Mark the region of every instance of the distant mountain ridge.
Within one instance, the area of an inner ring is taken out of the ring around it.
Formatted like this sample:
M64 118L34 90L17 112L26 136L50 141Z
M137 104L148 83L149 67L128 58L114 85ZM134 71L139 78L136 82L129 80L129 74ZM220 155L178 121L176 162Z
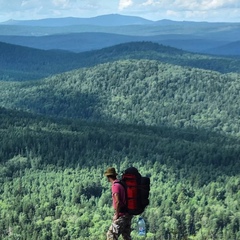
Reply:
M117 14L108 14L110 15L105 15L87 18L68 17L62 18L50 18L35 20L13 20L13 19L2 23L0 24L9 25L19 25L30 26L57 27L61 26L82 25L86 25L107 26L114 26L135 25L143 25L153 23L153 21L149 20L139 17L126 16Z
M148 59L155 60L176 65L193 67L222 72L222 73L235 72L239 72L240 60L232 58L226 58L195 54L174 48L151 42L146 42L135 42L123 43L99 50L89 51L78 53L63 51L43 50L26 47L0 42L0 80L9 81L17 81L32 80L46 77L50 75L60 73L79 68L88 67L103 63L110 62L122 59Z
M231 51L230 44L232 43L227 41L210 39L198 38L193 35L179 35L175 34L150 36L134 36L119 34L115 34L100 32L87 32L83 33L75 33L63 34L40 36L16 36L0 35L0 41L7 43L23 46L45 50L63 50L75 52L82 52L101 49L106 47L110 47L118 44L130 42L143 41L149 41L181 49L187 51L196 52L208 54L214 54L218 55L220 53L224 55L239 55L239 51ZM221 47L226 45L229 44L229 48L224 51L221 51ZM213 52L212 49L217 49Z
M140 17L120 15L118 14L111 14L88 18L77 18L73 17L63 18L52 18L36 20L22 20L24 21L11 20L0 24L0 41L8 43L47 50L52 49L57 49L78 52L100 49L122 43L137 41L150 41L161 44L193 52L221 55L231 55L240 56L239 51L236 51L239 46L240 36L240 23L212 22L201 22L179 21L174 21L166 19L155 21L148 20Z
M17 25L28 26L57 27L61 26L84 25L107 26L115 26L138 25L157 25L168 26L172 25L193 26L204 27L208 26L212 26L216 27L224 25L226 26L231 25L238 25L238 22L233 23L225 22L210 22L204 21L200 22L192 21L177 21L169 19L151 20L136 16L132 16L117 14L107 14L105 15L101 15L93 17L84 18L80 17L71 17L53 18L49 18L29 20L19 20L11 19L4 22L0 22L0 25Z
M240 56L240 41L235 41L237 42L233 42L217 47L206 50L206 53L214 54L229 55L236 55Z

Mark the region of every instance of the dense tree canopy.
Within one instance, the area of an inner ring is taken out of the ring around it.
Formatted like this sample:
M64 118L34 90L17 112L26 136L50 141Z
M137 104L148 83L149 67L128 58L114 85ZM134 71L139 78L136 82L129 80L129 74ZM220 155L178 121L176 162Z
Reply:
M1 239L105 239L105 233L110 223L112 213L110 187L102 175L107 166L115 166L119 172L132 165L138 168L142 174L151 177L151 185L150 204L143 215L147 222L148 234L146 239L238 239L240 235L239 222L239 206L238 202L240 189L239 170L239 162L240 146L238 138L199 129L184 129L161 127L152 127L128 125L111 125L103 123L91 123L75 120L51 119L22 112L6 110L1 108L0 115L2 121L0 125L1 136L0 171L1 197L0 201L1 213L0 221ZM136 228L136 216L133 221L133 228ZM137 239L136 230L131 234Z
M77 53L65 51L49 51L30 48L0 42L0 81L18 81L35 80L55 74L80 68L94 66L103 63L111 62L119 60L132 59L142 59L157 60L166 63L182 66L186 66L200 68L224 73L235 72L239 72L240 60L236 57L222 57L206 55L196 54L150 42L131 42L117 45L99 50Z
M60 240L64 239L73 240L103 240L112 218L110 186L102 174L108 166L114 166L119 173L129 166L136 166L143 176L150 176L151 182L150 203L143 215L147 224L147 233L146 240L183 240L187 239L202 240L233 240L240 239L240 211L239 207L240 189L240 138L239 101L240 79L238 61L220 58L215 60L209 57L191 54L150 43L134 43L98 51L89 61L88 53L84 53L86 63L92 66L33 81L15 82L10 78L0 82L0 239L5 240L17 239L26 240ZM136 230L137 217L133 217L133 239L139 239ZM21 67L14 69L17 74L22 71ZM51 64L44 69L48 75ZM25 73L33 74L28 68ZM32 55L27 55L29 63ZM41 69L39 74L44 74ZM104 64L95 65L100 62Z
M42 114L62 117L79 118L94 121L102 121L155 126L166 125L180 127L194 127L207 129L239 135L239 109L240 103L239 101L240 75L236 73L226 74L194 68L176 66L162 63L157 61L143 60L125 60L99 65L91 68L81 69L54 76L37 82L17 83L0 82L0 104L5 107L18 108L23 109Z

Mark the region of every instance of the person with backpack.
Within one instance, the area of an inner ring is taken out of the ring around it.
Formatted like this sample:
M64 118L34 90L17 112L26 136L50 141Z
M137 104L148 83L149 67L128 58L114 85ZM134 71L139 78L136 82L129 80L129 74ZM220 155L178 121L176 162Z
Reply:
M117 175L115 168L111 167L109 167L105 172L104 174L107 178L110 183L111 183L112 199L112 203L114 211L115 211L114 214L112 222L108 230L107 235L107 240L117 240L120 235L122 235L123 239L126 240L131 240L131 221L133 216L128 213L127 210L127 206L126 191L124 187L117 178L118 173Z

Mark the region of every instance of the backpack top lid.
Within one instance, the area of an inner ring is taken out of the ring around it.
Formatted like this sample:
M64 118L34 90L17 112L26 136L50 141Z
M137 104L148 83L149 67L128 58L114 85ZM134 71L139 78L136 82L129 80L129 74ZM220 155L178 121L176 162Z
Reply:
M141 175L137 169L138 168L132 167L127 168L124 172L123 170L122 176L122 180L126 182L128 181L132 181L130 180L134 181L132 183L135 181L137 182L135 183L139 185L140 183L141 185L141 180L142 176Z
M130 167L126 169L123 173L124 174L133 174L139 177L141 177L141 175L138 170L138 169L134 167Z

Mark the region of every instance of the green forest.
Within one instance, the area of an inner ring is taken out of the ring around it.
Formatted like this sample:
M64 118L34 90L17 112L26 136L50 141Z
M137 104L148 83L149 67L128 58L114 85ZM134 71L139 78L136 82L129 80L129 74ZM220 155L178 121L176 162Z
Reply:
M111 123L120 123L153 126L165 125L179 127L195 127L213 131L233 134L239 137L240 131L239 107L240 103L239 95L240 87L240 74L235 72L225 74L214 71L205 70L197 68L184 67L160 62L155 60L120 60L67 72L49 77L38 81L16 82L0 81L0 105L9 108L19 109L45 115L66 118L78 118L91 121L99 121Z
M191 66L184 63L176 64L154 59L143 58L118 59L49 76L41 79L12 81L8 79L0 81L0 236L0 240L86 240L104 240L113 215L110 186L103 174L107 167L112 166L120 173L128 167L133 166L139 169L141 175L151 177L150 203L142 215L147 223L147 240L240 240L240 142L239 101L240 79L239 72L230 67L239 68L239 63L233 59L234 65L225 66L225 70L209 69ZM134 216L132 224L132 236L134 240L141 239L136 230L138 216ZM151 55L151 51L146 48L144 53ZM214 69L218 66L212 62ZM114 59L114 47L112 53Z
M91 67L103 63L107 63L122 60L136 59L140 60L142 59L155 60L180 66L186 66L221 72L222 73L239 72L240 61L239 57L213 56L193 53L151 42L135 42L125 43L101 49L78 53L56 50L43 50L26 47L0 42L0 81L17 81L36 80L56 74L85 67Z
M119 172L132 165L138 168L142 174L151 177L151 184L150 203L143 215L146 220L148 232L146 239L238 239L240 235L239 226L239 195L240 191L239 166L240 143L238 138L202 130L190 129L181 130L177 128L137 126L133 125L120 125L98 124L77 120L55 120L25 113L1 109L1 151L0 155L1 163L0 181L1 185L1 216L0 221L1 239L105 239L105 233L110 223L112 214L110 188L103 174L106 167L110 165L116 167ZM133 230L133 235L137 239L136 231ZM133 219L133 229L137 220Z

